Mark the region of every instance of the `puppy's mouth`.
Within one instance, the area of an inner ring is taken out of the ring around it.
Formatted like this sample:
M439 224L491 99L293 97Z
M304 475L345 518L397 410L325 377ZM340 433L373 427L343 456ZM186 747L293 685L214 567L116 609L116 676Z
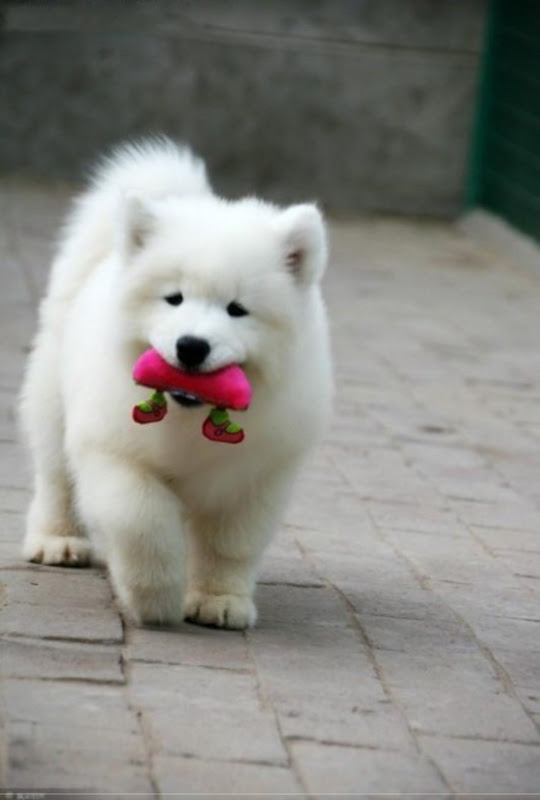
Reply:
M185 408L191 408L203 406L205 402L197 396L191 393L180 390L169 390L168 394L181 406Z

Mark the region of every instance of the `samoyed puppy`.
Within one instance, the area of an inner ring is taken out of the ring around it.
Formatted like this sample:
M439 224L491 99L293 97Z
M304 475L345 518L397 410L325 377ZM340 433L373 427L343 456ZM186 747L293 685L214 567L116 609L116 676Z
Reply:
M280 522L293 479L307 451L322 433L329 415L332 390L331 364L327 320L319 284L328 259L324 224L319 210L309 203L283 208L251 197L231 202L212 193L203 163L188 149L160 139L122 147L100 167L91 186L76 202L65 226L41 310L39 331L29 361L22 396L22 421L34 462L35 490L29 510L23 553L27 560L49 565L84 566L95 560L106 563L116 596L127 617L136 624L177 624L184 619L205 625L242 629L255 623L254 591L258 561ZM168 415L159 424L135 425L130 412L149 392L135 385L131 373L138 356L151 345L171 365L205 373L233 363L242 366L253 388L252 404L241 416L246 441L233 446L204 439L200 428L209 411L184 397L170 398Z

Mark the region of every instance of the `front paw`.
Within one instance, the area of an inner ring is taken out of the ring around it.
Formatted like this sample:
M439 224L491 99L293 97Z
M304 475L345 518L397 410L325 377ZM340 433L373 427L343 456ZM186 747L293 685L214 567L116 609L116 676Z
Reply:
M186 620L197 624L230 629L243 629L253 627L257 617L256 607L250 596L224 594L220 595L208 594L198 591L188 592L184 605L184 616Z
M34 534L26 538L23 549L23 557L29 561L46 565L77 567L86 567L91 563L92 553L90 543L86 539L76 536L38 535Z

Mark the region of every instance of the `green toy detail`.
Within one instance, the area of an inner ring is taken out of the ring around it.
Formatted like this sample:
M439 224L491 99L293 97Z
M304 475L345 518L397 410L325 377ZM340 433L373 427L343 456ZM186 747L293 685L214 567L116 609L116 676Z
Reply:
M167 401L162 391L157 390L152 393L149 399L140 403L133 408L133 419L140 424L145 424L159 421L164 418L167 413Z
M202 425L203 436L212 441L233 444L240 443L244 438L244 432L240 425L230 420L227 410L219 407L213 407ZM160 421L166 416L168 409L165 393L156 389L148 399L136 405L133 409L133 419L140 424L146 424Z
M216 407L210 411L209 415L203 424L202 431L204 436L212 441L233 444L240 443L244 438L244 433L242 427L231 421L226 410L222 408Z
M227 410L216 407L210 411L209 417L213 424L218 427L226 427L227 432L231 433L235 433L241 430L241 427L237 424L230 421Z

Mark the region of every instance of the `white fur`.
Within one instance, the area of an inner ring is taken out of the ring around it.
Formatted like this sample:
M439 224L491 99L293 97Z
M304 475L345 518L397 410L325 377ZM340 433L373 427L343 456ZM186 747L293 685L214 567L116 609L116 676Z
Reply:
M331 372L326 317L318 283L326 265L325 231L319 211L310 204L284 209L251 198L231 203L212 194L203 164L187 150L160 140L121 148L99 171L92 186L78 201L64 231L41 312L41 323L23 387L22 419L35 462L35 493L29 512L24 554L27 559L48 564L84 565L93 557L106 561L119 602L134 622L174 624L187 617L198 623L240 628L255 624L256 612L252 598L258 561L280 521L291 483L303 455L323 430L330 410ZM148 394L133 383L131 372L137 356L151 344L174 365L176 340L184 334L206 338L212 349L202 368L209 371L233 362L243 364L254 389L251 408L237 417L247 434L240 445L215 444L202 437L201 424L209 408L184 409L171 400L167 417L158 424L139 426L132 421L131 408ZM248 316L231 318L225 308L234 299L250 311ZM181 291L185 302L173 308L162 298Z

